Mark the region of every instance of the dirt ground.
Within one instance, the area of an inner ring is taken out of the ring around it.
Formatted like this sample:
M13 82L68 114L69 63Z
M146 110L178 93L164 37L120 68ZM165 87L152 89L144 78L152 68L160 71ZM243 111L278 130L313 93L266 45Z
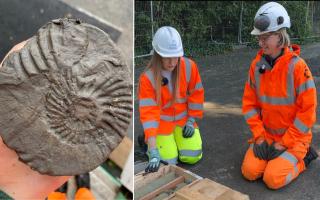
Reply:
M244 193L248 194L252 200L287 199L318 199L320 194L318 187L320 179L319 171L320 169L320 160L318 159L311 164L309 168L290 184L282 189L275 191L267 189L263 182L260 180L251 183L242 177L240 167L245 153L248 147L247 141L251 136L249 129L245 122L244 118L241 114L241 101L245 82L247 78L247 74L251 61L256 55L257 49L244 48L222 55L210 56L203 58L192 58L197 62L205 90L204 118L198 123L202 135L203 145L203 158L197 165L192 165L178 164L181 166L203 177L206 177ZM301 57L305 59L311 70L315 79L316 86L320 84L320 42L307 45L303 45ZM135 152L135 160L146 160L140 155L137 143L137 136L143 132L139 118L137 98L135 96ZM313 145L319 153L320 135L319 119L313 129ZM139 76L144 68L135 67L135 88L136 88ZM317 87L318 99L320 94L319 87ZM317 118L319 118L319 112L317 112Z

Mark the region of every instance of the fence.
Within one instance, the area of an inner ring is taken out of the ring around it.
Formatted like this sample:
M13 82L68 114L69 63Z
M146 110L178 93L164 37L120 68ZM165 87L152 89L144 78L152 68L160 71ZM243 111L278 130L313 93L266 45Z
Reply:
M250 34L252 27L254 16L259 7L266 2L256 1L183 1L135 1L135 58L139 58L149 56L152 48L151 43L154 32L160 27L164 25L169 25L175 27L181 34L186 55L192 56L209 55L221 52L235 45L246 45L255 44L254 39ZM292 26L289 32L292 38L301 41L314 38L320 38L320 2L314 1L279 1L288 11L291 20Z

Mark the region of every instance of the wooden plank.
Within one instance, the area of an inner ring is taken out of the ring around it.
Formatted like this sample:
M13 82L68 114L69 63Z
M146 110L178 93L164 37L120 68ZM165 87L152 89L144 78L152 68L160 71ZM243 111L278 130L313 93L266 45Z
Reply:
M158 171L156 172L145 175L144 176L144 172L142 172L136 175L134 179L134 183L135 189L140 188L161 177L162 176L163 176L171 171L171 167L169 164L168 166L164 166L160 167Z
M126 163L121 174L120 179L121 177L120 181L126 188L132 192L133 192L133 150L132 150Z
M202 179L203 178L189 171L182 168L178 167L174 165L168 165L166 166L161 166L157 172L152 173L145 175L144 176L144 172L139 172L141 173L136 174L134 178L135 188L139 188L144 186L157 179L161 177L170 172L176 172L174 173L178 176L182 176L184 177L186 182L189 183L190 183L195 180L200 179Z
M174 200L205 200L209 199L216 200L249 200L248 196L241 193L225 186L208 179L201 179L203 180L198 180L184 187L176 192L175 195L167 199Z
M135 198L138 199L142 198L143 197L149 193L164 185L173 180L176 179L175 173L174 172L170 172L170 173L164 175L142 187L138 188L134 190Z
M120 186L118 185L113 185L113 183L108 177L104 176L102 177L98 175L101 173L90 172L90 178L91 190L93 194L96 199L114 199L116 196L120 188Z
M110 161L111 160L122 169L123 169L125 165L133 146L132 140L130 138L126 137L124 137L120 144L118 146L114 151L112 151L109 157Z
M184 182L184 178L183 176L179 176L179 177L168 183L147 194L147 195L141 198L141 200L150 200L152 199L162 192L170 189L176 187L179 183L183 183Z

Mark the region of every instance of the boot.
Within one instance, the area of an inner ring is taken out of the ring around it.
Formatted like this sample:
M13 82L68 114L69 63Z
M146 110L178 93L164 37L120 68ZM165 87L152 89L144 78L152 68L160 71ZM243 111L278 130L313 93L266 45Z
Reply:
M308 167L311 162L311 161L315 160L318 156L318 154L314 148L310 146L306 155L303 160L304 160L305 166Z

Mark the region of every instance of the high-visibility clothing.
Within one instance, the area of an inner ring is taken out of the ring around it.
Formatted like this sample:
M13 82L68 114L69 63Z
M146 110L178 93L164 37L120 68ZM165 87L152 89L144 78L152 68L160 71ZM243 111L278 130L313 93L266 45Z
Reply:
M178 158L182 162L190 164L194 164L199 161L202 157L202 142L200 134L199 129L195 129L193 136L189 138L184 138L182 135L182 128L177 126L174 130L174 132L168 135L157 135L156 140L156 144L160 154L161 159L168 162L170 164L177 164Z
M50 200L67 200L67 196L66 193L58 192L52 192L52 193L48 195L47 199Z
M78 189L78 190L75 195L75 200L95 200L95 198L91 192L88 188L82 188Z
M288 149L278 157L268 162L255 157L251 145L246 154L242 166L242 172L245 178L251 180L255 180L263 175L263 179L268 187L275 189L282 187L289 183L299 175L305 168L303 160L306 154L312 138L311 128L315 122L316 118L316 88L310 71L304 60L299 57L300 51L300 47L296 45L292 45L292 49L285 48L282 56L278 58L273 68L269 66L268 62L264 59L262 50L258 52L256 57L251 64L247 82L246 83L243 98L243 113L253 135L251 143L260 137L265 138L270 145L273 142L278 142ZM258 72L261 67L266 67L264 73Z
M194 164L199 161L202 157L202 142L199 130L198 128L194 129L194 134L189 138L184 138L183 135L183 131L181 127L176 127L176 128L174 132L174 136L179 154L179 160L182 162L190 164Z
M196 63L189 59L181 56L179 69L180 67L179 82L179 87L178 98L174 104L170 103L173 98L168 86L169 85L161 86L161 104L157 106L156 100L155 81L152 69L149 69L141 75L139 85L139 105L140 117L144 130L146 140L150 137L154 137L158 134L166 135L172 133L176 126L183 127L187 121L188 117L202 118L203 114L204 91L201 80ZM196 122L193 126L197 127Z
M254 155L253 149L253 145L252 143L247 151L241 168L243 176L247 179L252 181L257 179L263 176L263 180L269 188L274 189L278 189L288 184L294 180L301 172L305 170L304 163L302 159L297 159L297 155L302 154L306 155L306 151L304 147L299 147L292 149L287 150L278 157L274 159L269 161L261 160Z
M75 194L74 200L95 200L95 198L91 192L88 188L79 188ZM66 193L56 192L54 192L50 194L47 199L50 200L67 200L67 196Z
M293 148L296 144L301 143L310 144L312 136L311 129L316 119L316 106L317 102L316 95L316 90L313 78L309 69L304 60L299 57L300 51L300 47L296 45L292 45L293 51L285 47L283 55L279 57L272 69L262 55L262 49L257 55L251 64L248 79L246 83L243 98L243 113L253 135L254 140L262 136L269 135L276 141L278 141L287 148ZM260 73L259 70L263 65L266 69L264 73Z

